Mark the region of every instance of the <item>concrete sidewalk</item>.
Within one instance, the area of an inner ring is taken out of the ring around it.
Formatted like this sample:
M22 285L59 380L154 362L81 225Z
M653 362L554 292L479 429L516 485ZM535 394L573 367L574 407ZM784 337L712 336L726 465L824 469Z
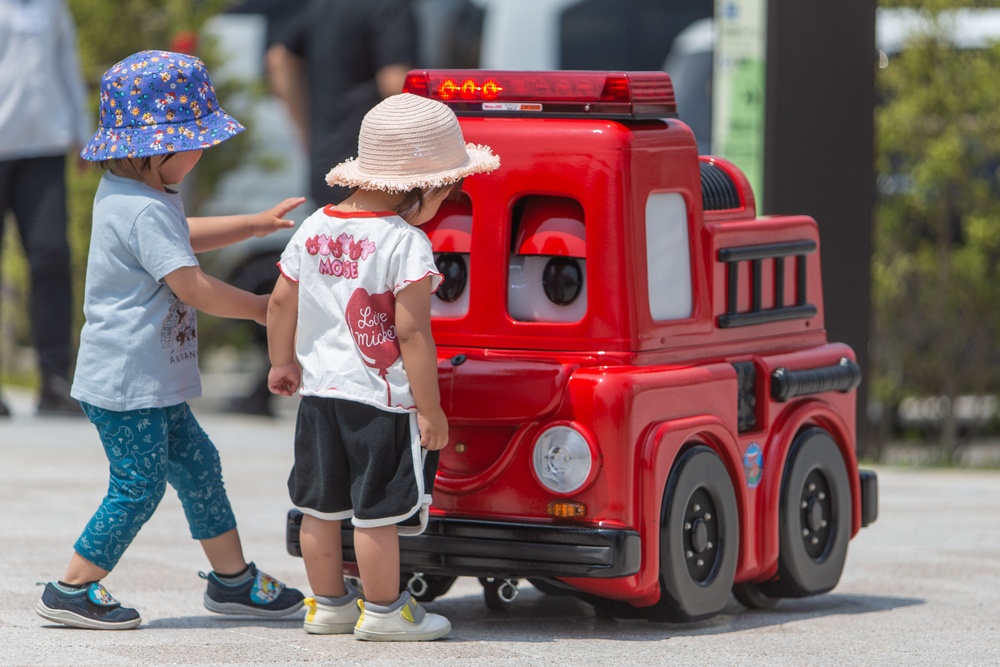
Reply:
M770 667L904 665L997 665L1000 640L1000 472L991 471L880 469L880 518L852 541L844 574L836 590L824 596L781 602L773 612L747 611L732 599L722 614L702 622L681 625L603 618L589 605L569 597L545 595L525 583L520 597L505 612L489 612L476 579L461 578L449 593L426 606L452 620L454 630L446 639L428 643L379 644L358 641L350 636L313 636L301 631L302 611L285 620L220 617L202 607L204 583L196 574L208 566L197 544L190 539L177 497L170 492L106 583L113 595L141 612L144 621L138 630L115 632L81 630L48 624L33 611L41 590L34 584L62 575L74 542L103 495L107 482L107 464L93 428L84 418L35 418L31 396L13 396L5 390L4 398L15 405L15 416L0 420L0 515L4 518L0 554L0 667L126 667L263 665L522 666L638 665ZM222 453L226 481L248 557L269 573L308 593L302 561L284 553L284 522L288 504L286 478L292 459L293 418L288 404L277 419L228 415L196 407L199 419Z
M197 543L190 538L180 503L170 490L105 584L120 601L139 610L144 623L136 630L115 632L82 630L51 624L33 612L42 589L36 583L59 578L64 571L74 542L107 490L107 463L93 426L83 417L36 417L33 393L4 389L4 398L14 416L0 420L0 517L4 518L0 555L0 667L48 667L92 665L115 667L341 664L437 664L441 645L375 645L355 640L351 636L321 637L302 632L303 610L283 619L232 618L211 613L202 606L205 583L197 574L210 568ZM302 560L286 554L284 528L289 503L286 482L291 463L296 399L280 399L278 419L221 414L213 409L216 401L201 399L192 402L199 420L221 452L226 486L237 517L247 559L255 561L262 570L309 594ZM481 588L473 579L457 585L452 594L473 608L482 608Z
M33 415L33 396L5 390L4 396L14 415L0 423L0 513L4 518L0 592L5 603L0 610L0 665L44 665L277 664L299 662L293 657L302 648L281 648L290 634L299 639L302 612L282 621L228 620L206 611L202 605L203 582L196 573L209 567L197 543L190 538L177 497L170 491L114 572L105 580L110 591L126 604L141 609L144 629L128 632L90 632L48 625L32 611L41 591L34 583L61 577L77 536L98 504L107 486L107 463L92 425L83 417L38 418ZM287 509L286 477L291 461L292 420L227 416L199 413L199 419L222 453L226 479L247 556L272 575L300 588L306 585L302 563L284 552L283 516ZM260 659L273 652L274 661Z

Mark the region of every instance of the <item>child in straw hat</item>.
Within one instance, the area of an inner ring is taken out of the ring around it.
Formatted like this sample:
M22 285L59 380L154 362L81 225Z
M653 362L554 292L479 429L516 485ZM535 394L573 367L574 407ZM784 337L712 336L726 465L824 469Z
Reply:
M289 199L260 214L186 219L180 195L170 185L180 183L198 161L203 150L237 134L245 128L220 108L203 62L193 56L161 51L143 51L116 63L102 78L100 104L101 127L81 154L107 168L96 194L84 302L86 322L82 330L72 395L96 426L110 463L109 491L77 542L62 581L47 583L35 610L47 620L71 626L95 629L131 629L140 624L139 613L116 602L100 581L109 573L156 508L168 483L177 490L193 537L199 540L214 571L206 575L205 607L216 612L278 617L301 609L303 596L245 561L235 519L223 484L219 453L192 414L186 401L200 395L195 309L223 317L252 319L265 324L268 297L248 293L204 275L194 254L253 236L261 236L293 225L283 217L305 199Z
M440 405L436 350L430 327L430 298L443 280L435 265L430 240L418 227L433 218L444 199L459 189L463 177L496 169L500 161L488 147L465 144L455 113L439 102L405 93L385 99L365 116L359 135L359 156L331 169L326 182L354 189L340 205L323 207L306 220L280 256L281 273L268 309L270 389L279 395L301 394L289 491L294 505L304 513L299 540L313 597L307 599L306 632L324 634L353 633L357 639L381 641L417 641L438 639L450 632L450 623L442 616L428 613L405 591L400 595L399 535L410 531L403 523L417 523L417 534L425 527L437 452L448 443L448 423ZM355 528L354 542L365 600L358 600L358 591L343 580L341 521L351 519Z

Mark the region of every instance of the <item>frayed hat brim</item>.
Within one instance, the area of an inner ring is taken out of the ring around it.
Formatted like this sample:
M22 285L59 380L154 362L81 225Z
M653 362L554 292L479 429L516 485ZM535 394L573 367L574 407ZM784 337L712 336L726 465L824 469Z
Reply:
M427 174L413 174L402 177L388 177L384 175L365 173L358 159L352 158L338 165L329 171L325 180L331 187L339 185L366 190L376 190L395 193L407 192L419 187L426 190L445 186L471 175L491 172L500 167L500 158L492 152L491 147L466 143L467 161L459 167Z

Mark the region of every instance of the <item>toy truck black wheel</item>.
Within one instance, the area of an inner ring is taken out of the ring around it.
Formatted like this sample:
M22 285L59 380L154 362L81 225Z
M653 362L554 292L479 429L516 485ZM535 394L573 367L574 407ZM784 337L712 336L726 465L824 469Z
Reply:
M830 434L821 428L809 428L795 437L786 462L780 497L779 562L777 580L761 583L761 591L769 597L804 597L827 592L837 585L844 566L851 529L851 491L846 466L839 448Z
M769 596L762 591L760 584L751 582L734 585L733 589L734 598L744 606L750 609L769 610L774 608L779 601L779 598Z
M513 579L504 579L489 577L480 577L478 580L483 587L484 597L484 601L488 609L492 611L505 611L519 595L519 591L518 586L519 580Z
M660 545L660 579L661 598L654 606L645 609L650 620L684 622L708 618L721 612L728 600L736 568L739 542L739 520L735 495L730 477L724 464L717 454L708 447L699 445L684 452L675 464L668 479L661 512Z

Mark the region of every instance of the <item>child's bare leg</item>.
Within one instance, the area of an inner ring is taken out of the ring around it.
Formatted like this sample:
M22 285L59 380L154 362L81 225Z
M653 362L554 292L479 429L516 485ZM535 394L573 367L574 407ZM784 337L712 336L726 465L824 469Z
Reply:
M61 581L75 586L89 583L95 581L99 581L109 574L109 571L99 567L90 562L75 552L74 552L64 575Z
M244 557L240 538L237 529L234 528L216 537L200 540L203 549L212 567L213 571L222 576L238 574L248 566Z
M341 533L341 521L324 520L307 514L302 517L299 540L307 575L313 594L324 597L337 598L346 595L346 591L343 578L343 567Z
M374 528L355 528L355 547L365 600L378 605L390 605L398 599L400 592L400 570L399 539L396 524Z

